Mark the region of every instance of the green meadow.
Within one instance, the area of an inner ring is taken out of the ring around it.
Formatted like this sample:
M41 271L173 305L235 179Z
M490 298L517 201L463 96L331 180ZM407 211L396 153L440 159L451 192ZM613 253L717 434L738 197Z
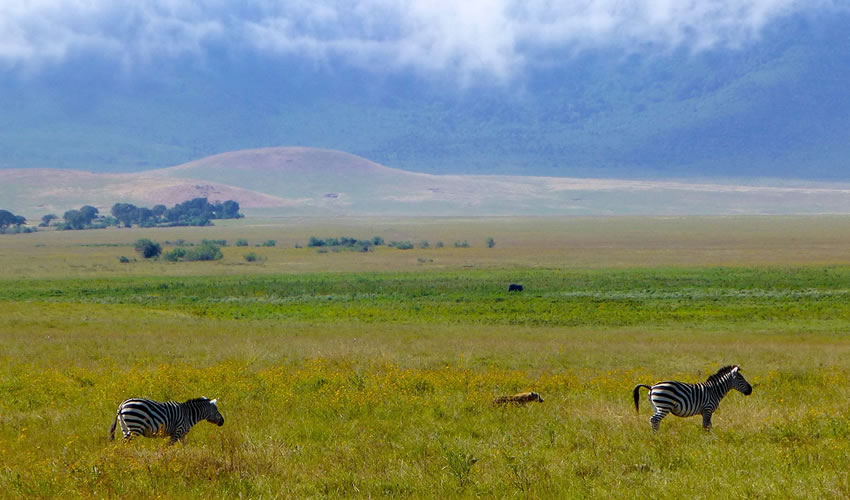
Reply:
M243 219L209 228L119 229L0 236L0 497L261 498L330 497L739 498L850 497L850 299L850 217L736 217L732 218L675 218ZM722 402L707 433L698 418L667 417L656 434L649 427L650 407L644 390L637 414L631 397L634 385L672 379L697 383L727 364L737 364L755 389L749 397L733 391ZM201 396L218 399L225 426L198 423L183 444L170 447L164 439L107 440L118 403L131 396L180 401ZM138 238L167 242L227 239L223 260L211 262L171 262L142 259L132 248ZM303 246L311 235L429 241L410 250L381 247L370 253L321 251ZM546 401L522 407L493 407L493 397L529 390L538 391ZM523 293L507 293L509 283L523 283ZM248 239L250 247L235 247L236 239ZM264 257L247 263L247 251ZM465 240L470 248L455 248L451 243ZM276 246L255 246L272 239Z

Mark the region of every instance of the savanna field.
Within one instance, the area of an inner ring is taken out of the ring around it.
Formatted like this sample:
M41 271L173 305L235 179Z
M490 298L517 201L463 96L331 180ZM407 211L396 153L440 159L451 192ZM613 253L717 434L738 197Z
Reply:
M61 497L196 498L402 497L671 498L838 498L850 496L850 217L686 218L242 219L207 228L117 229L0 235L0 496L6 498ZM710 432L703 431L700 418L667 417L653 434L645 389L636 415L631 394L635 384L672 380L699 382L728 364L737 364L754 389L749 397L733 390L721 401ZM225 425L196 424L182 445L169 446L166 439L107 440L118 403L130 397L183 401L202 396L217 398ZM165 250L204 239L227 240L222 260L207 262L144 260L132 247L140 237L159 241ZM413 249L378 247L371 252L321 251L303 246L312 235L412 241ZM546 400L522 407L493 407L493 397L534 390ZM509 283L522 283L523 293L507 293Z

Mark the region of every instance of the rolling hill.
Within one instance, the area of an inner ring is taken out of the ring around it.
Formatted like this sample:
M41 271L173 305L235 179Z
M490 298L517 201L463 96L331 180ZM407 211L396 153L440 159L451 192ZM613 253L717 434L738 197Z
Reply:
M474 215L593 215L790 214L850 213L850 185L816 184L755 185L645 181L581 178L484 175L440 175L410 172L386 167L353 154L330 150L296 147L246 150L215 155L173 167L127 174L99 174L81 171L46 169L0 169L0 207L35 220L48 213L62 214L66 210L88 204L107 212L116 201L145 206L164 204L168 206L196 197L207 197L211 201L232 199L239 202L246 215L420 215L443 216Z

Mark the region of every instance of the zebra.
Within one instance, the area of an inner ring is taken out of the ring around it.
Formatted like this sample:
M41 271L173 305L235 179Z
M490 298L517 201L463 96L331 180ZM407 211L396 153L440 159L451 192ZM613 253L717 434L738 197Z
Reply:
M682 417L688 417L701 414L703 418L703 427L707 430L711 430L711 418L720 401L730 390L735 389L746 395L752 394L752 386L748 383L740 372L738 365L730 365L722 368L708 378L705 382L694 384L672 381L660 382L652 386L642 384L638 384L633 391L636 412L639 412L639 390L643 387L649 389L649 399L655 410L650 420L651 426L654 431L658 430L661 420L669 413Z
M224 420L218 409L216 399L198 398L181 403L175 401L159 402L146 399L133 398L126 400L119 405L115 418L110 429L110 440L114 440L115 428L119 421L124 440L129 441L137 435L142 435L146 437L162 437L169 436L172 445L178 441L185 442L185 436L194 425L202 420L206 420L219 426L223 426Z

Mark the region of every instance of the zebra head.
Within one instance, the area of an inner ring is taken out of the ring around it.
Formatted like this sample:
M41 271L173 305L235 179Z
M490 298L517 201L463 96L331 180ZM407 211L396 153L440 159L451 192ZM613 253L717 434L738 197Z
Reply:
M222 426L224 422L224 418L219 411L217 405L217 399L213 399L208 401L208 404L206 420L211 423Z
M544 400L537 392L532 392L531 391L530 396L531 401L537 401L543 404Z
M750 395L752 392L752 386L744 377L740 372L739 368L736 364L733 368L730 374L730 380L732 384L732 388L736 389L745 395Z

